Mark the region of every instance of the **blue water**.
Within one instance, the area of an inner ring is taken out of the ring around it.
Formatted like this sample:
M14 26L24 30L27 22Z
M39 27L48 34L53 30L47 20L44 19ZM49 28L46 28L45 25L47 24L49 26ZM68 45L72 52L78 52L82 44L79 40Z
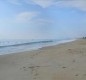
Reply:
M47 46L57 45L58 44L68 42L76 40L74 39L64 39L66 40L62 39L60 40L0 40L0 55L8 54L13 53L21 52L26 51L34 50Z

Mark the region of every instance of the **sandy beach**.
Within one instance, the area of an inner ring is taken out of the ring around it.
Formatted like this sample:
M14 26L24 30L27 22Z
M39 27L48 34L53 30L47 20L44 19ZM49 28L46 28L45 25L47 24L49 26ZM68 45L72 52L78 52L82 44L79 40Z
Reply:
M31 51L19 53L3 55L0 55L0 80L86 80L86 40L84 39L79 39L81 40L77 40L72 42L64 43L59 45L53 46L42 48L38 50Z

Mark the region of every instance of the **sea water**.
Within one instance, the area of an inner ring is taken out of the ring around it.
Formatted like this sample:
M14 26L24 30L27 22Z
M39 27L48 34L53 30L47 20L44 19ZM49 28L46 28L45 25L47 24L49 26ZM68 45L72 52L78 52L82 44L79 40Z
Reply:
M35 50L43 47L56 45L62 43L71 42L69 41L73 41L76 39L60 39L62 40L58 39L60 40L54 39L52 40L0 40L0 55L8 54L20 52L26 51Z

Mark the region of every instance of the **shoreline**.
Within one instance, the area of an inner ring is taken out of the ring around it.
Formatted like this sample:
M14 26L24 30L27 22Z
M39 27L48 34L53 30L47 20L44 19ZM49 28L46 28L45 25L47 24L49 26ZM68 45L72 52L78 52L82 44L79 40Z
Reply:
M42 48L38 50L32 51L22 52L21 54L21 52L17 54L13 54L1 55L0 58L0 80L86 80L86 63L85 65L86 61L86 40L84 39L80 39L72 42L64 43L58 45L46 47Z
M20 53L26 52L30 51L28 52L33 51L40 50L40 49L49 47L58 46L58 45L67 43L72 42L77 40L79 39L71 39L69 40L64 40L56 42L52 44L49 44L45 46L40 47L33 49L24 50L20 51L9 52L5 54L5 53L0 54L0 56L3 55L15 54Z

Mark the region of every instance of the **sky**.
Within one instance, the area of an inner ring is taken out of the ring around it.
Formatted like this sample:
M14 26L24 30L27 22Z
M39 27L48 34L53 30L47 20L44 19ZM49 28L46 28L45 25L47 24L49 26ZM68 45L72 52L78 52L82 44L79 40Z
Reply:
M0 39L53 39L70 38L76 38L86 36L86 1L84 0L0 0Z

